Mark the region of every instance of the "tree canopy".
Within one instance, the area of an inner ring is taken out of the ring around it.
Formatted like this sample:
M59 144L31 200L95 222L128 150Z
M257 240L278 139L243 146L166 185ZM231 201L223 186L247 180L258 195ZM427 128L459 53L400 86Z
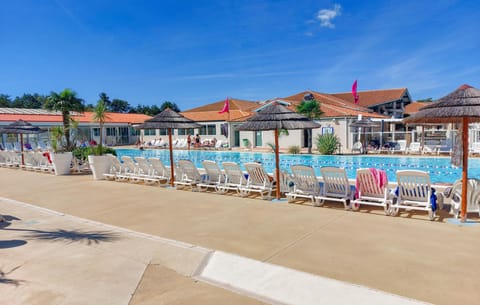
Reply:
M62 112L63 129L66 142L66 150L70 150L73 149L70 139L70 127L71 119L70 115L72 111L83 112L85 108L83 100L77 97L77 93L68 88L59 93L52 91L49 97L45 100L44 106L46 109L51 110Z
M136 106L132 106L128 101L118 98L110 99L107 93L101 92L98 97L102 100L106 107L107 112L130 113L141 113L153 116L168 108L169 108L177 112L181 111L176 103L168 101L163 102L160 106L154 105L149 106L140 104ZM20 96L13 98L7 94L0 94L0 108L18 108L41 109L41 108L62 111L51 107L52 103L52 96L55 97L55 95L44 95L36 93L31 94L26 93ZM94 112L96 105L89 103L85 105L82 100L83 107L81 111L87 111Z
M320 103L314 99L310 99L308 100L303 100L297 107L297 112L298 112L306 116L311 119L315 119L320 117L323 113L320 108ZM311 154L312 152L312 133L311 129L308 129L308 153Z

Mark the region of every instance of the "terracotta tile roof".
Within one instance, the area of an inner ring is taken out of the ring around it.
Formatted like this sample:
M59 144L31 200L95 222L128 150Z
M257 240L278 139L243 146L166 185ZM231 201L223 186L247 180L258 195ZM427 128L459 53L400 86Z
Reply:
M415 113L419 111L419 109L423 107L428 105L430 103L428 102L413 102L405 106L405 112L403 113L410 115Z
M320 108L324 113L321 117L355 117L359 115L357 114L362 114L363 117L380 118L387 118L385 116L372 112L367 108L362 106L356 105L352 102L346 101L332 95L313 91L304 91L288 97L283 99L281 99L292 103L293 109L304 99L305 94L312 94L316 100L320 102Z
M181 112L181 114L190 119L196 121L226 121L229 117L228 113L219 114L218 112L222 110L225 100L220 101L216 102ZM230 121L232 121L250 115L254 109L258 107L259 103L255 102L236 99L230 97L229 101Z
M31 123L37 122L38 123L62 123L62 116L57 114L10 114L0 113L0 122L12 122L21 119ZM108 113L106 123L115 123L134 124L141 123L152 117L142 114L118 113ZM81 123L93 123L93 112L85 112L80 114L71 116Z
M358 92L359 98L359 105L366 107L372 106L399 99L401 99L407 90L407 88L398 88L396 89L384 89L376 90L360 91ZM334 96L348 102L354 103L354 99L351 92L345 92L341 93L334 93L330 95Z

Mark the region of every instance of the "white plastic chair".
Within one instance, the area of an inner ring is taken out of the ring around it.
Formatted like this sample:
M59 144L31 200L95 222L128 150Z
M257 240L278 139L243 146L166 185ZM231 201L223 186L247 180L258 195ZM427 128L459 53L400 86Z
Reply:
M192 161L188 160L179 160L178 165L181 176L175 180L174 184L178 187L179 185L183 187L189 186L193 192L194 189L198 190L203 190L197 185L204 182L203 176L199 172L195 165L194 165Z
M111 154L107 154L110 163L110 167L107 173L104 173L103 176L108 180L117 180L117 176L122 174L122 165L116 156L115 156Z
M398 193L396 202L392 204L390 212L392 216L398 215L400 209L425 211L428 212L429 219L432 220L435 218L435 211L432 210L431 197L432 192L430 178L429 174L427 172L415 170L399 170L397 173Z
M247 185L243 188L244 194L248 195L252 192L256 192L259 193L262 199L271 199L271 195L272 191L276 189L275 181L266 172L263 166L258 163L253 162L251 163L245 163L244 166L248 174Z
M324 183L320 195L315 197L317 206L321 206L324 204L325 200L343 202L345 210L349 209L350 201L353 197L353 194L345 169L341 168L333 167L323 167L320 169L322 177Z
M360 142L355 142L352 147L351 151L352 153L357 152L360 154L363 153L363 144Z
M225 183L219 187L221 192L225 192L229 190L233 190L241 195L245 195L243 191L247 184L247 180L243 172L238 164L234 162L222 162L222 166L225 172L226 177L225 178Z
M170 168L164 165L164 164L160 159L156 158L149 158L148 160L152 167L153 173L160 181L160 185L167 185L170 181L171 177Z
M421 144L418 142L411 142L408 148L407 152L410 154L420 154L422 153L421 148Z
M470 178L467 185L467 206L466 213L476 212L480 215L480 179ZM455 182L452 187L450 194L447 198L450 198L452 203L451 212L455 218L459 217L461 211L462 199L462 183L461 179Z
M320 196L321 192L320 183L317 178L314 170L311 166L299 165L292 165L291 168L292 174L292 178L294 185L292 191L286 194L288 202L290 203L297 199L297 197L310 199L315 206L316 201L316 197Z
M152 184L159 183L160 179L154 175L154 171L153 168L149 162L143 157L135 157L135 160L137 164L138 170L137 168L137 173L134 178L138 181L142 181L146 184Z
M138 169L137 165L135 163L130 156L122 156L121 159L123 161L122 168L122 173L117 175L117 180L122 181L128 181L137 182L136 176Z
M221 186L225 183L225 176L215 161L207 160L203 160L202 165L206 172L206 176L201 183L198 184L198 186L201 190L211 188L218 192L224 192L224 190Z
M390 215L390 207L392 203L392 199L389 193L387 185L379 186L375 178L370 169L358 169L356 175L358 198L351 202L351 208L354 210L358 210L361 205L366 205L383 207L385 215Z

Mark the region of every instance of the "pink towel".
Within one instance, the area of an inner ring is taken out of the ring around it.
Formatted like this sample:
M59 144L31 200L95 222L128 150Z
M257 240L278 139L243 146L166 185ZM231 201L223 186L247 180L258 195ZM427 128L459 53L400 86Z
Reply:
M388 184L388 181L386 173L384 170L378 170L374 168L369 168L370 171L374 177L377 185L378 186L381 188L382 188Z
M369 169L373 176L377 185L381 188L387 185L388 185L388 181L386 173L384 170L378 170L374 168L371 168ZM360 180L356 179L355 192L355 198L358 198L359 196L359 187L360 189L359 181Z

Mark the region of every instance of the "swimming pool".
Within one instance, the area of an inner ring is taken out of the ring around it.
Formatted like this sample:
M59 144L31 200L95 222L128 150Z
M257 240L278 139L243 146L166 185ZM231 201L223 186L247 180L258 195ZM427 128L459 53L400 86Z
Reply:
M376 156L352 155L336 155L332 156L314 155L300 155L280 154L280 169L290 171L290 166L298 164L308 165L313 167L318 175L320 175L320 168L324 166L329 166L344 167L349 178L354 179L358 168L367 168L374 167L386 170L389 181L396 181L396 170L412 169L425 171L430 173L432 182L445 182L452 183L461 177L461 168L452 168L449 157L434 157L390 156L380 155ZM268 172L273 172L275 167L275 159L274 154L270 153L238 152L224 151L182 150L174 150L174 163L181 159L191 159L197 167L202 167L201 162L204 160L212 160L217 162L221 167L221 163L227 161L237 162L241 165L247 162L260 161ZM166 165L170 164L168 150L152 149L148 150L130 149L116 149L118 157L125 156L135 157L139 156L144 157L156 157L161 159ZM480 158L469 159L469 177L480 177Z

